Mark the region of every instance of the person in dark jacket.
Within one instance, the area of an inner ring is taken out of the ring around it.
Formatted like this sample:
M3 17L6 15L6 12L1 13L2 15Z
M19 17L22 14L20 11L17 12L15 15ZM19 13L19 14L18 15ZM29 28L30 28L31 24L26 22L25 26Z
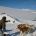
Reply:
M4 15L0 21L0 29L3 30L1 29L5 30L6 28L6 22L10 22L10 20L6 20L6 17Z

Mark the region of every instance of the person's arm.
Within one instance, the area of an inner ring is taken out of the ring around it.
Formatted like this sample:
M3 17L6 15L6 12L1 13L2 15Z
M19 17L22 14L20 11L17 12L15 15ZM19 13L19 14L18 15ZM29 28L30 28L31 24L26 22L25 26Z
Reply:
M6 20L5 22L10 22L10 20Z

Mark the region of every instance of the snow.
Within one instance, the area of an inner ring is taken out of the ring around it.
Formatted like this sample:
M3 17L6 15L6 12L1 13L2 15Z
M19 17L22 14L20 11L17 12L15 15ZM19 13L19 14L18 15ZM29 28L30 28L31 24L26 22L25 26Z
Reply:
M9 34L9 36L20 36L20 33L18 29L16 29L18 24L19 24L21 23L17 21L6 14L2 14L4 15L0 15L0 19L4 16L6 16L8 21L9 20L11 21L7 23L6 24L6 29ZM28 23L32 25L33 24L36 28L36 21L26 20L24 20L24 23ZM27 36L36 36L36 31L32 32L34 33L29 33L25 35ZM15 23L12 22L15 21ZM11 31L10 32L10 30L11 30Z

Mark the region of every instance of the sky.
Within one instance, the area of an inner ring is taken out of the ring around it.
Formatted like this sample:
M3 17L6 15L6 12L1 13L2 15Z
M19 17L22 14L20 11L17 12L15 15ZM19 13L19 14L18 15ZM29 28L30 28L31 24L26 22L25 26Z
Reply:
M36 0L0 0L0 6L10 7L13 8L17 8L21 9L24 8L25 9L29 9L36 10Z

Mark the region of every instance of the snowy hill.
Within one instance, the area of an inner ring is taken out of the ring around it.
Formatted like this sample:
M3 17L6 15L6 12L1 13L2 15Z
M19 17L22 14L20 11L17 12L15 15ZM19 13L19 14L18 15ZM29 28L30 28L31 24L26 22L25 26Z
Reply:
M3 14L5 13L1 14L0 15L0 21L4 15L5 17L6 15L6 20L10 20L10 22L6 23L6 30L14 30L12 31L17 32L17 30L15 30L18 24L22 23L18 21L17 21L12 17L7 14ZM14 23L14 21L15 21L15 22ZM14 27L15 27L15 28L14 29Z
M8 32L9 31L7 31L10 35L8 36L19 36L19 33L17 29L16 30L17 25L21 23L21 22L20 22L16 20L12 17L8 16L10 15L5 14L1 14L0 16L0 20L3 16L6 16L7 20L10 20L10 22L6 23L6 30L13 30ZM25 20L22 22L27 23L32 24L36 26L36 21L29 20ZM33 36L31 34L35 35L36 34L36 30L35 32L28 34L25 35L29 36ZM14 21L16 22L13 22Z

